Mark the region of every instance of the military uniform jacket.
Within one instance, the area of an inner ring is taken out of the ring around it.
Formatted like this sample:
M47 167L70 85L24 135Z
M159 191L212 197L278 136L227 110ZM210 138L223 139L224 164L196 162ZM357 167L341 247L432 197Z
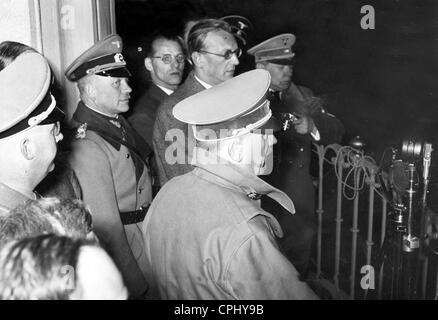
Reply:
M138 297L143 296L147 287L145 278L144 261L145 255L141 232L138 223L122 225L120 213L137 210L150 204L152 197L150 176L147 168L130 149L121 144L113 144L92 130L85 130L83 125L78 131L78 138L73 143L72 148L71 165L76 174L81 186L84 202L90 206L92 212L94 229L103 246L106 248L121 272L131 296ZM74 116L75 121L99 128L104 131L114 135L121 134L120 129L112 119L99 114L93 111L80 102ZM142 140L145 147L146 143L139 137L131 137L137 133L129 126L126 120L119 116L120 122L126 130L126 137L132 144ZM140 148L143 146L135 145Z
M153 286L163 299L312 299L317 298L311 289L303 282L299 281L296 269L279 250L276 241L276 236L282 236L282 231L276 219L269 213L260 208L259 194L266 194L277 201L290 211L294 211L293 203L285 194L266 183L257 177L231 165L208 165L201 165L185 175L173 178L163 187L154 200L143 225L150 276Z
M142 137L148 144L152 149L152 137L154 124L157 110L162 101L168 96L164 91L154 84L152 82L149 87L143 96L138 100L133 109L133 113L131 115L128 119L133 127Z
M17 191L2 183L0 183L0 215L2 215L6 214L11 210L18 206L23 204L28 200L30 200L30 198L23 194Z
M321 144L340 143L344 132L343 125L337 118L320 108L316 108L313 110L302 110L298 107L293 105L287 105L283 102L288 96L292 96L295 100L304 100L315 95L309 88L298 86L292 83L289 89L283 92L281 101L276 101L273 96L268 96L271 102L271 108L274 116L281 120L281 113L294 113L303 114L310 116L319 132L320 136L320 141L315 141L310 134L299 134L294 130L293 126L285 131L275 132L278 142L274 147L274 168L272 174L263 179L287 193L295 203L297 210L299 214L303 213L312 215L314 211L314 189L309 169L312 153L312 143L315 142Z
M158 109L154 125L153 134L153 148L157 166L160 185L164 185L167 181L176 176L181 175L193 170L193 166L190 164L192 148L194 141L192 130L188 130L188 125L179 121L173 116L172 111L173 107L180 101L205 89L195 78L192 71L183 83L175 92L165 99ZM181 134L177 142L166 141L166 134L172 129L178 129ZM179 163L169 163L166 160L166 150L169 156L176 148L180 159Z

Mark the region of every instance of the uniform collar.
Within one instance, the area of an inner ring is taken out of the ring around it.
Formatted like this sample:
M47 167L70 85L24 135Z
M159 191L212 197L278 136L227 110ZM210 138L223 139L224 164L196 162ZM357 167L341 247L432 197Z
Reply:
M86 123L91 127L95 127L119 139L123 140L123 119L119 116L116 118L100 113L95 110L90 108L81 101L78 106L73 116L74 120L81 124ZM105 140L112 145L115 149L120 150L120 143L116 143L113 141L108 140L104 138Z
M7 210L7 211L11 210L17 206L23 204L28 200L31 200L31 198L6 185L2 183L0 183L0 208L3 208Z
M230 163L226 163L224 159L217 165L217 158L209 153L200 149L196 154L196 161L195 166L204 170L207 173L198 173L205 177L213 175L217 184L219 184L227 188L237 191L246 195L251 199L256 200L260 199L262 195L268 196L277 202L289 212L291 213L295 213L295 208L291 199L283 192L267 183L252 173L243 171L241 168Z
M118 117L117 113L116 115L110 115L100 111L84 103L83 103L85 107L86 107L99 114L102 115L107 118L113 119L117 119Z

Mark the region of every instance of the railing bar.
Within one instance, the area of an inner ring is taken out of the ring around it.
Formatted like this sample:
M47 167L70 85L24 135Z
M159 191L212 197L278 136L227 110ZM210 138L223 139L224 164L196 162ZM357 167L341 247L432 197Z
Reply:
M354 299L355 294L354 289L355 291L355 276L356 264L357 244L358 222L358 213L359 197L359 193L356 193L354 200L353 217L353 224L351 229L352 235L352 247L350 277L350 299ZM357 190L359 186L359 177L360 171L356 168L354 169L355 185L355 189Z
M435 295L434 300L438 300L438 265L437 267L436 274L436 278L435 291Z
M422 278L422 297L420 298L425 299L426 297L426 290L427 282L428 270L428 266L429 260L427 256L426 256L423 261Z
M335 258L334 273L333 277L336 288L339 289L339 282L340 264L341 242L341 228L342 220L341 216L342 212L342 189L343 167L343 157L340 157L337 165L338 165L338 170L337 193L337 198L336 219L335 217L336 224L336 228L335 251Z
M318 219L317 224L318 222L317 231L317 268L316 277L320 279L321 273L321 267L322 263L321 259L322 253L322 225L323 203L323 175L324 153L324 146L318 146L317 149L319 157L319 174L318 197L318 206L317 213Z
M382 211L381 232L380 247L382 251L383 249L383 244L385 239L386 233L386 224L387 208L387 204L386 200L382 198ZM384 263L383 261L380 267L379 274L378 298L379 300L382 298L383 282L383 275Z
M375 175L373 170L370 170L370 178L369 195L368 222L368 226L367 247L367 257L366 261L367 265L371 265L371 258L373 242L372 239L373 225L374 203L374 191Z

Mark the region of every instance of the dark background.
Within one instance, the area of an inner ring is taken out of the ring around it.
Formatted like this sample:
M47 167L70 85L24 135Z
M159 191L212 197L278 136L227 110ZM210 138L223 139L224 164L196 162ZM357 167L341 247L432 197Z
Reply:
M116 4L117 31L124 39L129 65L134 74L133 88L140 93L144 85L144 68L137 48L141 38L159 29L167 29L181 34L185 20L202 17L219 17L231 14L244 15L254 24L254 31L250 34L247 48L279 33L290 32L298 36L294 48L297 60L293 82L308 87L325 98L327 110L341 119L347 131L344 143L358 134L366 143L366 152L379 161L385 148L390 147L401 148L402 141L406 139L431 142L438 150L438 135L434 132L438 119L437 87L438 27L438 0L383 0L377 1L343 0L178 0L146 0L142 1L118 0ZM362 15L359 11L363 5L372 5L375 10L376 23L375 30L363 30L360 26ZM241 71L251 68L252 58L243 56L241 62ZM432 157L432 168L438 167L438 151Z

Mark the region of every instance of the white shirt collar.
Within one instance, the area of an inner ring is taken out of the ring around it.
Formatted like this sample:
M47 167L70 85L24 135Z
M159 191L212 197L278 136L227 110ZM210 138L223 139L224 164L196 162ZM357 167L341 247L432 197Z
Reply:
M201 80L195 75L194 74L195 79L206 89L208 89L212 87L213 86Z
M170 95L175 91L170 89L157 84L155 84L155 85L165 92L167 95Z

